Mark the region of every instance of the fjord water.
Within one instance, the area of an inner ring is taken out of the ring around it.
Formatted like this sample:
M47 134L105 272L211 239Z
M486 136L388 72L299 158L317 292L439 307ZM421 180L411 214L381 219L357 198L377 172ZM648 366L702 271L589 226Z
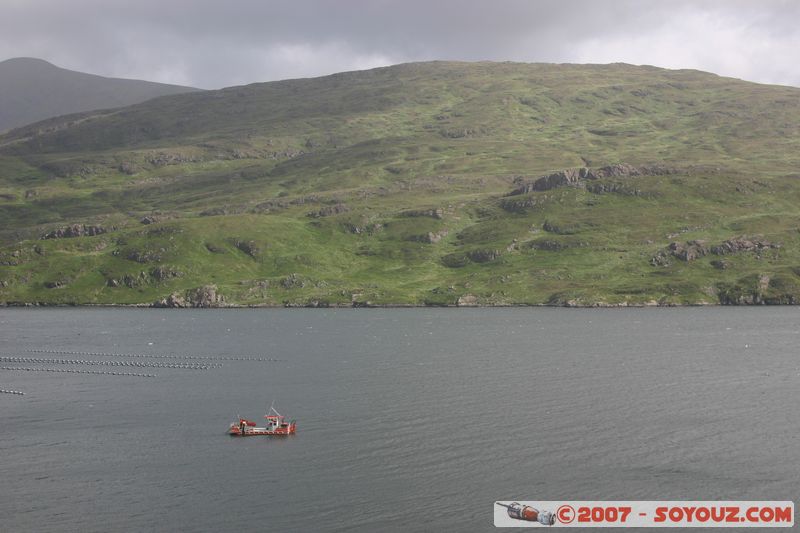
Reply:
M6 356L124 360L120 357L36 354L28 350L153 354L260 356L279 362L223 361L224 367L209 370L141 369L2 363L11 366L154 372L152 378L0 370L0 388L25 391L25 396L0 395L0 531L491 531L494 500L799 499L800 493L800 309L792 307L757 308L607 309L542 309L196 310L84 309L0 309L1 352ZM230 438L224 432L237 413L256 419L273 399L280 412L298 420L298 434L288 438Z

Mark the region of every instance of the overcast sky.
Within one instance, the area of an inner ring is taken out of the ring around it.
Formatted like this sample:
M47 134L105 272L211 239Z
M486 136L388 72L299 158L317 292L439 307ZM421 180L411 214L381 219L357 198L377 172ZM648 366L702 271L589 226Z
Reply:
M412 61L439 59L593 63L625 62L676 68L694 68L754 81L800 86L800 0L270 0L0 0L0 59L24 56L43 58L65 68L109 76L134 78L211 88L278 79L314 76Z

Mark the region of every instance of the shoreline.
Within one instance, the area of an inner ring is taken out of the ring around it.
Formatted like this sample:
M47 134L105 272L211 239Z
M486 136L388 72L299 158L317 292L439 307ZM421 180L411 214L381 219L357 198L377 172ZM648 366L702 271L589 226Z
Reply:
M143 303L126 304L118 303L105 304L26 302L0 302L0 308L121 308L186 310L201 309L215 310L234 309L413 309L436 308L464 309L519 308L570 308L577 309L632 308L636 309L647 308L722 307L797 307L797 304L754 303L750 304L690 303L679 304L675 303L626 303L612 304L601 302L589 304L532 304L471 304L467 305L449 304L405 304L401 303L389 304L359 303L355 305L331 304L227 304L223 305L170 307Z

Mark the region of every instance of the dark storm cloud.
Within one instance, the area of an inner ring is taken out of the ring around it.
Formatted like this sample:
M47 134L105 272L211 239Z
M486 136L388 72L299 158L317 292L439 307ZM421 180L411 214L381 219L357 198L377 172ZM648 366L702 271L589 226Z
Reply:
M800 31L795 27L800 13L800 3L787 0L660 0L493 0L477 1L433 0L374 0L370 1L300 0L269 1L141 0L134 2L111 0L0 0L0 59L18 56L42 57L67 68L109 75L210 87L330 73L410 61L437 59L563 62L625 62L679 68L696 68L757 81L800 85L800 71L795 66L795 56L800 47Z

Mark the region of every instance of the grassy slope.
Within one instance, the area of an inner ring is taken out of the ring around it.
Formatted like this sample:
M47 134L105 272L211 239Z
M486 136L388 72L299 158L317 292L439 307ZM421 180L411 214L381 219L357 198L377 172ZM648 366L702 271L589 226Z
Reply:
M19 130L0 140L0 265L0 301L38 301L52 303L142 303L207 283L216 283L229 302L248 304L371 303L452 304L469 293L482 303L679 303L718 302L720 291L800 299L800 216L797 171L800 161L800 90L748 83L697 72L626 66L436 63L404 65L306 80L294 80L161 98L119 110L55 119ZM618 163L657 163L682 168L681 174L601 180L621 186L621 192L598 194L577 187L528 194L537 205L512 212L501 207L516 175L532 178L557 169ZM725 257L727 269L713 268L714 254L688 263L675 259L666 267L652 267L649 259L671 242L705 238L713 245L738 235L762 235L782 248ZM45 231L75 222L115 226L118 230L96 237L38 240ZM463 258L471 251L500 252L499 258L482 263ZM348 211L316 218L308 214L343 203ZM439 208L443 217L407 216L407 211ZM160 280L152 274L158 265L182 275ZM420 236L448 231L438 243L420 242ZM162 221L145 226L138 219L155 211ZM137 253L151 256L145 264L126 258ZM542 240L557 244L558 251L542 249ZM109 287L109 280L129 280Z

